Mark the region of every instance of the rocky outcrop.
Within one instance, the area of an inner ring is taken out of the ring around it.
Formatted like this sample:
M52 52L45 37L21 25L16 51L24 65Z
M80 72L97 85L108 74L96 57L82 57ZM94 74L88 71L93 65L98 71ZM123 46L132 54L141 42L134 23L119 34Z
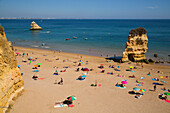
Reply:
M11 42L8 42L6 38L5 31L4 33L4 29L1 25L0 28L0 113L4 113L8 108L11 101L12 103L12 99L17 96L17 95L24 87L24 82L21 76L21 74L17 66L17 63L13 48Z
M146 59L145 54L146 53L148 48L147 47L148 39L146 34L147 32L144 28L140 27L141 28L133 29L129 32L128 41L126 44L126 48L124 52L123 53L122 58L122 62L125 62L130 60L131 61L142 61Z
M31 24L31 26L30 30L41 30L43 29L39 26L33 21Z

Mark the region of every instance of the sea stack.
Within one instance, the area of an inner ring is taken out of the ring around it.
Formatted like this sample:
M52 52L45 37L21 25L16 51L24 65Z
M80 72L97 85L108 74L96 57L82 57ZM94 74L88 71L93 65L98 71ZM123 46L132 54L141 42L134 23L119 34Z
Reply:
M21 76L20 70L18 69L17 64L16 58L14 52L13 47L11 43L12 42L8 42L5 34L4 29L1 25L0 27L0 113L5 113L9 106L12 101L13 98L17 96L17 94L23 90L24 88L24 82Z
M140 62L146 60L145 53L146 53L148 48L147 47L148 39L146 34L147 32L144 28L140 27L136 29L132 29L129 33L128 40L128 42L126 42L126 47L124 52L123 53L122 58L122 62L126 62L130 60L131 61L135 62L139 61Z
M33 21L31 24L31 26L30 30L41 30L43 29L39 26Z

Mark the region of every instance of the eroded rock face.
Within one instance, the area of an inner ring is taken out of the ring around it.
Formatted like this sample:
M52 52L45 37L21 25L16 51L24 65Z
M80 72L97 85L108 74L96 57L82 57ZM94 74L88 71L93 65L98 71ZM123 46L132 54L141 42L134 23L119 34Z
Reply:
M125 62L130 60L131 61L142 61L146 59L145 54L146 53L148 48L147 47L148 39L146 34L147 32L144 28L140 27L141 28L133 29L129 32L128 41L126 44L126 48L124 52L123 53L122 58L122 62Z
M24 87L24 82L21 76L21 74L17 66L17 63L13 48L11 43L7 41L6 36L4 30L4 29L1 25L0 28L0 113L4 113L7 109L9 105L12 100Z
M39 26L33 21L31 24L31 26L30 30L41 30L43 29Z

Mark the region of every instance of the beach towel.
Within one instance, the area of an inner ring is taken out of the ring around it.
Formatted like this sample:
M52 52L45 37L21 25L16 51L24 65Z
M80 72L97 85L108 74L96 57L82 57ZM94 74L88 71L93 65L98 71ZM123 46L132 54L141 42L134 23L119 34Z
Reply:
M169 91L167 90L161 89L164 91Z
M75 107L73 106L75 105L72 104L68 105L68 107Z
M53 106L55 107L53 108L64 107L69 106L66 104L57 104Z
M39 80L43 80L45 78L38 78Z
M120 89L125 89L127 87L120 87Z
M119 71L121 70L115 69L115 71Z
M107 74L113 75L113 73L109 72Z
M115 85L117 87L121 87L119 85Z
M170 93L166 92L164 94L168 96L170 96Z
M157 83L153 82L154 85L165 85L163 84Z
M156 81L156 79L154 78L151 79L154 81Z
M34 70L31 72L39 72L39 70Z
M136 71L132 71L130 72L134 72Z
M141 84L136 84L136 86L141 86Z
M146 77L141 77L141 79L144 79Z
M168 103L170 103L170 100L162 100Z
M161 82L165 83L167 82L162 80Z

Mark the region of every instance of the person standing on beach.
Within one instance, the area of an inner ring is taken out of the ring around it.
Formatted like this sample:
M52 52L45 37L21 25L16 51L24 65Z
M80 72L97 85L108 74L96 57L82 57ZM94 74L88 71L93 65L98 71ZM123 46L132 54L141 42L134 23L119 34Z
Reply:
M63 78L61 78L61 83L63 86Z
M63 85L63 78L61 78L60 82L57 84Z
M156 85L154 85L154 91L156 91Z

